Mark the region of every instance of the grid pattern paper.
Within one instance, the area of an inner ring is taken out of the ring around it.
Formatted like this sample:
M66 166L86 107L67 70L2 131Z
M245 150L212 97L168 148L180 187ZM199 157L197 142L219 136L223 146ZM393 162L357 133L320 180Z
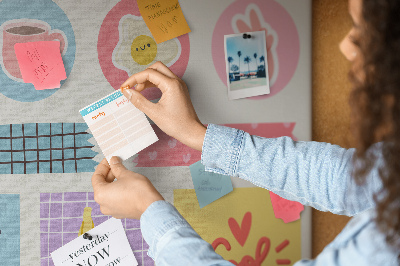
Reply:
M94 146L87 140L93 136L87 132L87 125L83 123L32 123L28 124L18 124L0 125L0 174L26 174L49 173L63 173L92 172L97 163L91 159L98 154L90 149Z
M95 226L100 224L112 217L106 216L100 212L100 206L94 200L94 196L92 192L66 192L62 193L40 193L40 231L41 253L41 266L50 266L54 265L50 254L54 251L78 237L78 232L82 224L84 207L92 207L92 214L91 216ZM154 266L154 262L147 254L149 247L143 238L140 229L140 221L132 219L121 219L122 223L124 227L127 237L139 266Z

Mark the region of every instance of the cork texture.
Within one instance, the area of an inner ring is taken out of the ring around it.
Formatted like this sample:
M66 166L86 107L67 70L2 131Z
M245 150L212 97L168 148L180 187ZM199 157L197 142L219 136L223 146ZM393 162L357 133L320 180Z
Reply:
M348 148L352 147L352 142L349 138L350 113L349 96L351 89L351 85L348 78L348 72L350 68L350 64L341 53L339 49L339 44L350 29L352 24L351 19L348 13L348 2L345 0L313 0L313 19L312 23L313 27L313 54L312 58L313 62L313 77L312 83L313 87L312 100L313 109L312 124L313 122L312 132L314 141L327 142ZM323 250L323 248L328 244L337 236L349 220L349 217L332 214L313 210L312 221L313 226L312 233L312 252L314 258Z

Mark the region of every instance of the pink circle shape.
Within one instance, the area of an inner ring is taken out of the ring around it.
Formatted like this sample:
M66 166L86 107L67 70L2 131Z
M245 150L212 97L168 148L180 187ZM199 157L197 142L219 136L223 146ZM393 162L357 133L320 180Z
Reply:
M98 37L98 44L97 46L99 62L104 75L113 88L117 90L120 88L121 84L129 78L127 72L115 67L112 61L112 54L119 41L119 33L118 28L120 19L124 16L128 14L141 17L136 1L132 0L122 0L113 7L108 13L102 23ZM177 38L181 45L181 54L178 60L174 64L169 67L177 76L182 77L186 70L189 59L190 49L190 45L188 33ZM150 100L161 98L161 91L157 88L148 88L141 93Z
M300 46L299 35L295 24L289 13L278 3L273 0L238 0L226 8L219 18L214 29L212 40L212 55L215 68L222 82L226 85L227 82L224 47L224 35L234 34L235 33L232 27L232 19L237 14L245 15L245 11L248 5L253 4L258 6L266 23L268 23L277 34L278 38L278 44L276 48L279 68L277 78L273 86L270 87L270 94L266 95L252 97L249 99L265 99L273 96L285 88L292 78L296 70L299 61L300 51ZM252 31L262 30L263 29L255 28Z

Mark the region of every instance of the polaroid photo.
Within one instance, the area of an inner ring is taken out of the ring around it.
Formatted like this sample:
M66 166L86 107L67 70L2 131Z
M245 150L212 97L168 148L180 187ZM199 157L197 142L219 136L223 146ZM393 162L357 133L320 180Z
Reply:
M224 42L226 66L228 93L229 100L239 99L244 98L268 94L270 93L268 72L267 53L266 40L265 31L256 31L237 34L227 35L224 36Z

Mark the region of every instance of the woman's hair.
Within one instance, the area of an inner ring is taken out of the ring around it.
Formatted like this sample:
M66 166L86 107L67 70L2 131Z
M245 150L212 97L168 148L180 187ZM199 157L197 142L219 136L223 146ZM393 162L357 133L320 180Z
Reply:
M367 151L376 141L382 141L382 157L385 165L378 170L383 186L382 190L375 195L374 199L376 203L377 215L375 219L381 232L385 234L387 243L396 250L400 250L400 21L399 17L400 11L400 0L363 0L361 29L360 34L354 41L360 50L362 59L360 65L354 65L350 75L354 88L350 101L355 119L354 124L354 130L357 143L357 149L355 160L362 163L357 165L353 175L360 185L365 179L367 175L373 167L377 158Z

